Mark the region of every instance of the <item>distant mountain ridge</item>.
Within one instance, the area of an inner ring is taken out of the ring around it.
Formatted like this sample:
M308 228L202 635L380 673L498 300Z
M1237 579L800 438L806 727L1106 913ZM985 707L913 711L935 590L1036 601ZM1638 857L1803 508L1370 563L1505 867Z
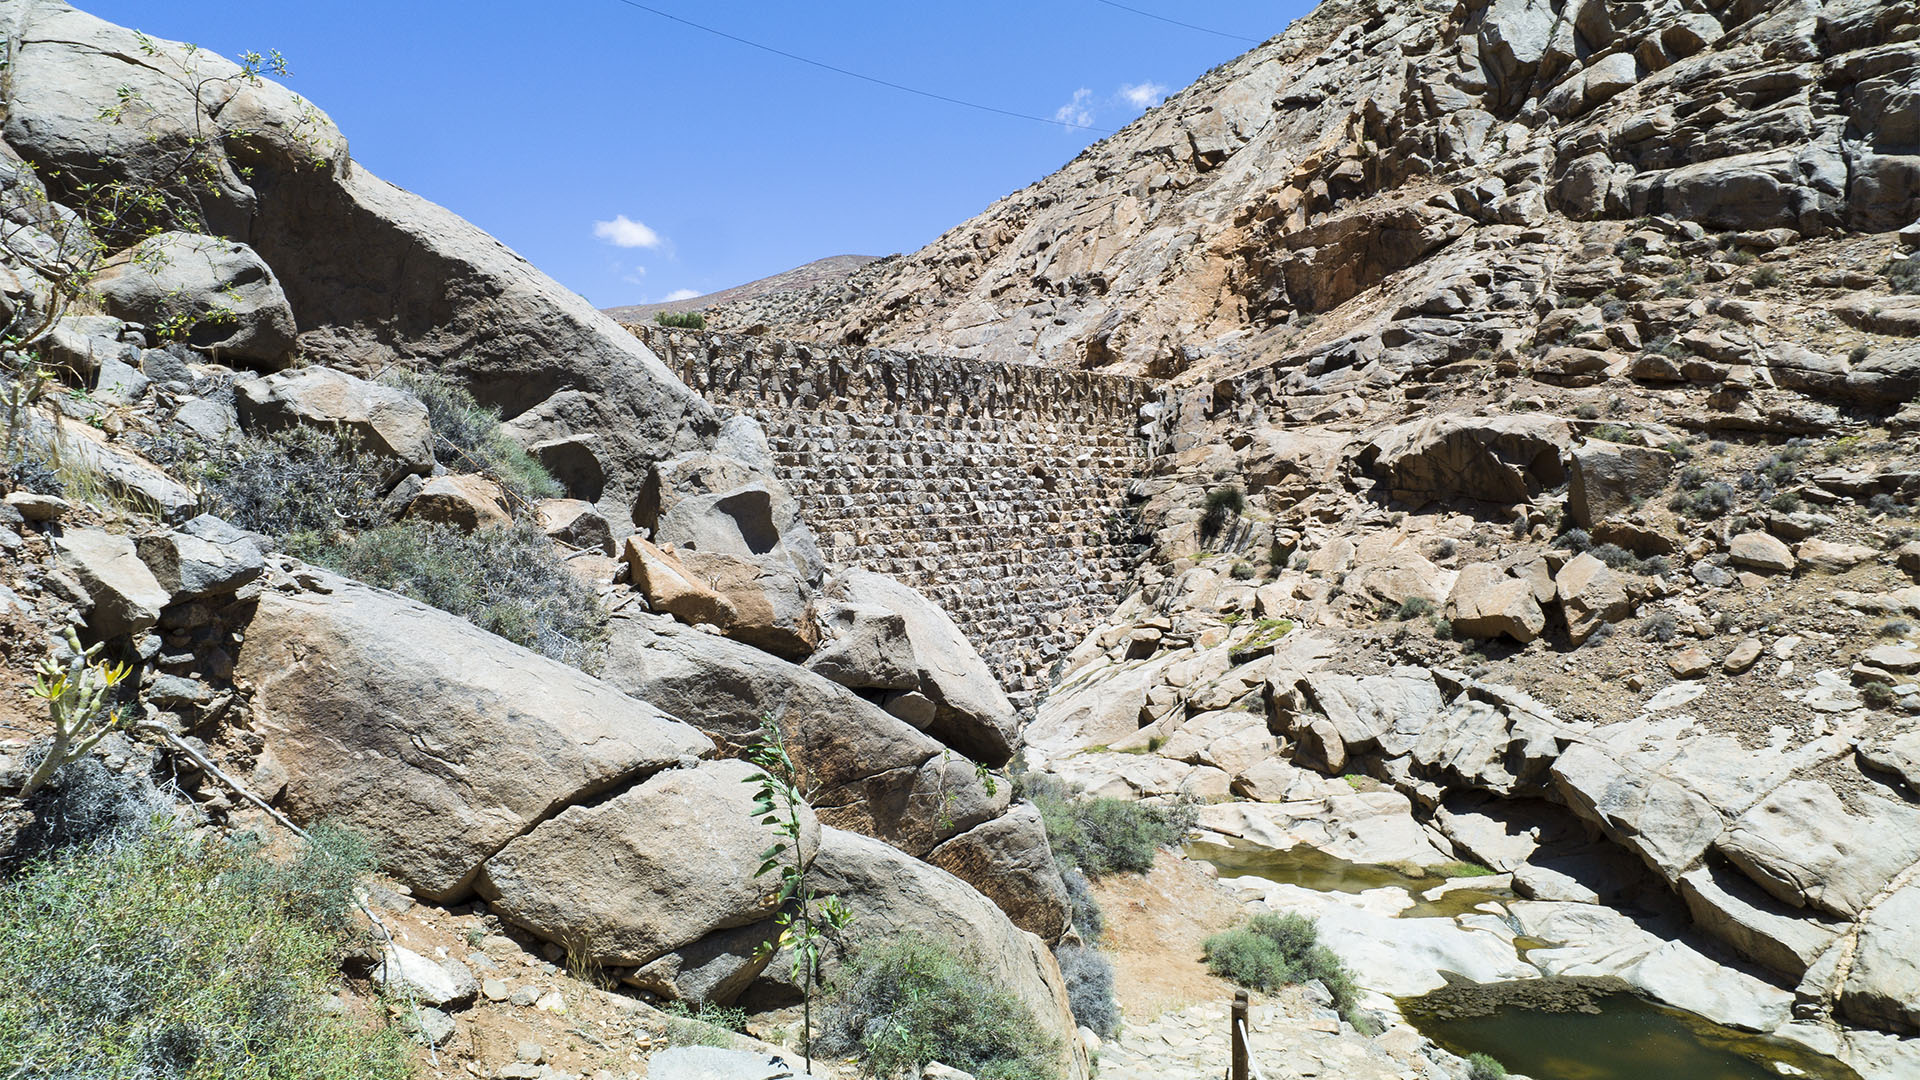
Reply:
M605 313L622 322L647 321L660 312L674 313L701 310L715 304L749 301L771 293L820 288L833 285L881 258L867 255L836 255L814 261L786 271L720 291L668 302L620 306L602 309Z

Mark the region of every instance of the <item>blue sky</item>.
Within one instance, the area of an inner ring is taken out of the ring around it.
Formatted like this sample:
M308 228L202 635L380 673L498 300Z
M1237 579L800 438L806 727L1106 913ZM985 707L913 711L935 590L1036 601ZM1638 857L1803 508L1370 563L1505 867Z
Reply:
M756 51L609 0L303 0L76 0L102 18L232 55L244 49L280 48L289 57L293 87L330 112L367 168L470 219L600 306L657 301L683 290L709 292L833 254L911 251L1007 194L1058 168L1100 135L1087 127L1017 120L914 97ZM650 6L832 65L1012 111L1117 129L1149 104L1251 46L1252 42L1179 28L1094 0L968 0L948 3L752 2L745 0L647 0ZM1307 0L1127 0L1126 5L1258 41L1277 33L1312 6Z

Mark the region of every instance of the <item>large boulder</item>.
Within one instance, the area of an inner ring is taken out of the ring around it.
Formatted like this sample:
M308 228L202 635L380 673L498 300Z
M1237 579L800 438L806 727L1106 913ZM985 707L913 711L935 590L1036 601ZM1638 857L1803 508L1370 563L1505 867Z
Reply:
M1530 582L1504 574L1496 565L1476 563L1462 570L1447 601L1454 633L1475 638L1504 636L1523 644L1533 641L1545 630L1546 618Z
M175 602L231 594L263 573L265 561L252 535L211 514L195 517L175 530L140 537L135 541L141 559Z
M766 968L783 930L775 918L751 924L722 929L668 952L622 976L627 983L669 999L725 1005L732 1004Z
M775 835L753 814L755 766L735 759L664 771L601 803L571 806L507 844L485 864L475 890L509 920L543 938L586 951L603 964L642 965L718 931L757 923L778 911L779 872L755 876ZM819 825L803 805L800 857L810 862L819 844Z
M1633 508L1637 501L1653 498L1666 488L1672 469L1672 454L1652 448L1595 441L1590 441L1572 451L1567 509L1579 527L1591 529L1597 521L1612 514Z
M464 896L481 864L510 841L563 810L628 786L683 759L711 753L713 743L698 731L590 676L496 637L455 616L334 575L308 570L314 589L298 591L289 583L263 591L236 659L235 681L253 688L253 722L287 773L286 806L297 819L337 818L373 838L391 872L427 900L450 901Z
M734 618L721 626L728 636L786 659L803 661L817 644L819 635L813 607L814 590L792 560L777 556L745 556L688 549L679 552L680 561L732 607Z
M886 608L870 605L835 603L819 614L824 642L806 662L809 670L855 690L905 691L917 689L919 682L916 657L902 616Z
M103 639L138 633L152 627L172 597L139 556L132 538L92 528L71 529L55 538L54 545L60 565L76 577L92 602L87 625L96 636Z
M657 543L713 554L785 558L808 584L817 583L826 570L813 537L802 518L800 504L768 470L771 462L759 460L759 449L750 443L743 448L749 461L706 450L678 455L651 467L632 506L632 523ZM729 444L744 442L736 436Z
M512 519L508 511L505 492L497 483L480 474L455 474L428 478L405 506L406 516L447 525L466 533L474 533L486 528L511 526Z
M581 499L546 499L536 504L535 510L542 528L548 537L577 551L594 551L606 556L613 556L616 552L610 524L589 502Z
M1569 561L1554 578L1555 591L1568 627L1569 639L1575 646L1583 643L1604 624L1623 618L1633 612L1633 602L1623 576L1589 553L1582 552Z
M1527 502L1534 494L1565 482L1566 472L1563 461L1572 437L1566 421L1546 416L1522 415L1491 417L1448 415L1406 423L1387 430L1360 452L1359 463L1382 480L1393 496L1415 502L1456 498L1507 505Z
M926 856L927 861L971 883L996 904L1016 925L1050 943L1057 942L1069 927L1071 914L1067 893L1058 870L1037 807L1024 801L999 817L942 843Z
M1010 796L1003 783L990 792L972 762L846 688L760 650L653 615L621 616L614 618L604 678L632 696L669 711L726 744L740 747L761 738L765 720L778 724L804 776L811 802L825 823L875 836L915 855L923 855L941 842L994 818L1005 810Z
M433 437L425 405L408 392L325 367L310 367L236 383L235 403L241 424L249 431L276 430L298 425L345 430L360 441L360 449L396 460L407 473L427 474L434 468Z
M295 316L273 271L252 249L242 243L192 233L168 232L147 239L111 260L95 279L94 286L104 307L115 316L154 327L185 319L186 341L222 364L279 368L289 364L296 341Z
M675 555L638 536L629 536L625 544L624 559L630 582L652 610L664 613L691 625L706 624L724 628L733 622L736 613L731 603L711 588L680 561Z
M918 676L917 690L935 704L934 715L925 730L942 742L979 761L998 766L1010 759L1019 737L1017 713L985 662L946 613L912 588L884 575L857 569L838 574L826 587L826 595L841 602L890 610L901 617Z
M1762 532L1746 532L1733 537L1729 543L1728 556L1737 565L1764 572L1775 573L1792 573L1797 567L1795 556L1785 543L1770 534Z

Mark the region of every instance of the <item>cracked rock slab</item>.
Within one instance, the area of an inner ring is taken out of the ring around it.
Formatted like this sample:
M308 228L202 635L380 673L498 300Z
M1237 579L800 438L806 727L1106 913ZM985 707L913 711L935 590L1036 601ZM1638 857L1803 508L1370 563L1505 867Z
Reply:
M235 681L253 686L255 723L288 773L285 805L298 820L332 817L370 836L389 870L424 898L442 903L464 897L480 864L518 835L566 807L634 782L680 760L710 753L713 745L702 733L590 676L496 637L451 614L334 575L310 571L326 592L265 590L236 661Z

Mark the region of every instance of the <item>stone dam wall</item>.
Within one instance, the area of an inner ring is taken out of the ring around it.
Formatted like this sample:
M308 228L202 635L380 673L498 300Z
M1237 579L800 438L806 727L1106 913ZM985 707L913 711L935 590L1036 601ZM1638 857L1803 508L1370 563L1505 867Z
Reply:
M942 606L976 645L1019 707L1028 707L1045 687L1049 669L1125 596L1139 553L1125 509L1128 483L1146 471L1149 447L1141 435L1141 410L1156 390L1147 380L856 347L809 344L752 336L632 325L632 329L686 384L721 409L745 412L763 425L782 472L830 562L884 572L916 587Z

